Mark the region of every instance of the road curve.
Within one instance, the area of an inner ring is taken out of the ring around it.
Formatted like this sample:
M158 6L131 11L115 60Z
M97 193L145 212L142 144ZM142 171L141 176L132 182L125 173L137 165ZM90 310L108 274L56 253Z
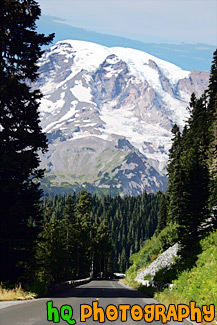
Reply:
M56 324L52 321L48 321L47 316L46 301L53 301L53 306L58 308L59 311L62 305L70 305L73 309L73 316L72 318L76 320L76 324L82 324L80 321L80 304L88 304L92 306L92 302L97 301L99 302L99 307L103 307L104 311L108 305L112 304L117 307L121 304L139 305L143 308L147 304L156 304L156 301L144 295L129 287L124 285L116 280L104 281L106 280L101 280L97 281L92 281L89 283L73 288L68 289L63 291L48 298L39 299L26 303L18 304L0 309L0 325L35 325ZM108 321L105 316L105 321L103 324L121 324L120 316L117 321ZM128 325L138 323L132 320L128 311L128 317L126 322L123 322ZM84 324L102 324L93 320L91 316ZM57 324L69 324L60 318L60 322ZM150 324L161 324L161 321L154 321ZM171 321L170 324L181 323ZM144 319L139 323L146 323Z

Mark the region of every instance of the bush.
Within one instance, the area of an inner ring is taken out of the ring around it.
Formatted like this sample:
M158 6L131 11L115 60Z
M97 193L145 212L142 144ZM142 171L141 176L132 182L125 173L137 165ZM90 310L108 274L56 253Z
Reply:
M48 292L47 288L44 282L39 282L37 283L31 287L31 291L35 292L38 298L39 297L43 297L47 296Z

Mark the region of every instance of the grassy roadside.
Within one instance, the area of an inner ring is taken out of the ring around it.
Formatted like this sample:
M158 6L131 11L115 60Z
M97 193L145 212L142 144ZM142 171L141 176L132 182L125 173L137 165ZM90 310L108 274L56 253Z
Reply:
M167 305L173 303L178 304L180 303L189 304L190 301L196 301L198 307L202 307L204 305L208 305L215 304L215 320L212 324L217 324L217 231L214 231L208 236L200 241L202 252L197 256L197 260L195 266L190 269L187 269L181 272L178 275L177 279L173 281L174 286L172 290L170 289L166 289L162 292L157 292L153 295L155 299L162 302Z
M189 301L181 299L176 295L173 294L167 290L163 292L159 292L154 289L151 287L147 287L142 285L135 281L125 278L120 280L123 284L125 284L154 299L158 302L168 307L171 304L175 304L176 306L179 304L184 304L189 305ZM217 317L215 317L215 319L211 322L201 321L203 322L199 324L205 325L208 324L212 325L216 325L217 323ZM216 304L215 306L215 310L217 308Z
M22 300L26 300L35 299L37 296L37 294L30 292L24 291L21 286L21 285L15 287L11 289L5 288L1 283L0 288L0 301L5 301Z
M181 270L179 261L168 271L160 272L156 275L155 280L166 283L172 274L174 281L169 281L174 284L173 288L168 288L162 291L158 291L150 287L141 286L136 282L134 280L138 271L141 269L137 266L144 265L144 261L142 262L139 257L145 257L145 248L143 248L143 252L132 258L133 264L126 274L127 274L126 279L123 281L130 286L148 295L161 303L168 306L170 304L184 304L189 305L189 301L196 301L196 305L201 308L204 305L215 304L215 320L210 323L204 322L201 324L217 324L217 248L217 232L216 230L200 241L201 253L197 255L197 261L193 267Z

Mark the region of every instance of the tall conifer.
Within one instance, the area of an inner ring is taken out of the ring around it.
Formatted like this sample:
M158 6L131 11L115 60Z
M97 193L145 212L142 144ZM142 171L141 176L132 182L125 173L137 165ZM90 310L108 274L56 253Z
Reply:
M76 241L76 275L78 278L89 275L90 271L90 232L91 228L90 227L91 223L90 216L90 197L89 193L85 190L86 191L81 191L78 205L76 206L75 215L75 223L74 230Z
M210 76L208 92L209 96L209 102L208 106L210 114L211 124L210 133L211 131L211 138L209 152L209 160L211 175L211 179L210 190L211 194L210 203L212 207L217 205L217 49L214 53Z
M167 195L163 193L159 193L160 197L161 197L159 210L158 217L158 222L156 232L157 234L161 232L167 225L167 213L168 215L167 206Z
M1 260L0 276L1 280L15 280L24 272L17 266L26 264L31 258L33 242L36 237L39 212L37 205L40 197L37 181L43 175L43 171L39 169L39 150L45 151L47 147L47 141L39 124L39 117L38 108L41 95L38 90L33 91L29 86L30 82L34 82L37 77L37 61L42 54L41 46L48 44L53 39L53 35L37 34L35 21L39 18L41 12L37 3L33 0L2 0L0 12L0 178L1 234L0 238Z
M76 243L75 232L76 231L75 226L75 203L73 198L71 194L69 194L66 199L65 207L63 213L62 225L63 229L63 236L65 237L65 241L66 259L64 262L65 268L65 276L67 279L71 279L75 277L75 269L76 265L75 252Z
M175 124L172 130L174 136L172 140L172 146L170 150L169 162L167 167L169 179L169 183L168 194L169 198L168 217L168 221L172 221L177 222L178 219L182 218L183 214L185 213L184 196L183 197L184 189L185 175L182 166L181 161L181 157L183 149L183 141L181 133L177 125Z

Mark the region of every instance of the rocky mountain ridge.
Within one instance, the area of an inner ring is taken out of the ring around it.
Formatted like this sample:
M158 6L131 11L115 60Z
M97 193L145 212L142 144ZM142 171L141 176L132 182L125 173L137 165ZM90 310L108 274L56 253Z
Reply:
M67 40L59 42L46 51L40 61L39 78L34 87L39 87L44 95L40 106L41 124L49 139L49 150L47 154L41 157L42 167L46 168L46 176L42 184L47 190L56 192L67 191L85 186L91 191L98 191L114 194L119 193L135 195L145 190L152 192L165 189L167 184L166 167L171 140L171 129L174 123L182 127L188 115L187 108L192 91L199 97L207 87L209 76L208 72L198 71L185 71L174 65L137 50L122 48L109 48L89 42Z

